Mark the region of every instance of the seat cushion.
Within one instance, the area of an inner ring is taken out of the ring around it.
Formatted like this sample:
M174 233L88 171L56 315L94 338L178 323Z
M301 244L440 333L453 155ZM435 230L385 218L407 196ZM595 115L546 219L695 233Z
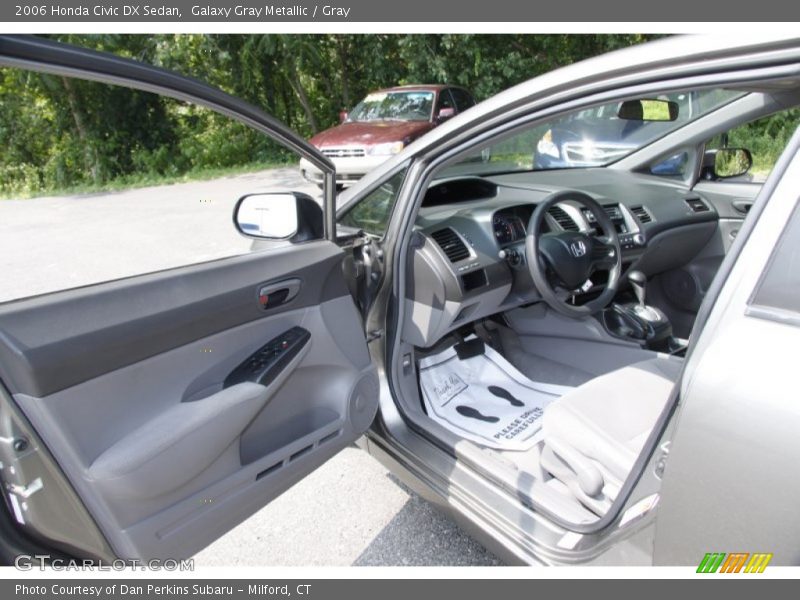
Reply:
M667 402L683 362L680 358L664 356L631 365L596 378L576 388L545 408L542 424L545 447L550 447L574 472L583 473L593 470L595 465L604 478L604 493L608 495L608 489L617 489L627 477ZM563 469L554 475L560 479L564 478ZM590 459L589 464L581 464L584 457ZM572 487L574 482L563 481Z

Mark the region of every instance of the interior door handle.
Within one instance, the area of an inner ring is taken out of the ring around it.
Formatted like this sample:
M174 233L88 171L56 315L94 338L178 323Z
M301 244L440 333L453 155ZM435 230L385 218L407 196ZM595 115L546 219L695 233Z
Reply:
M753 200L734 200L732 203L734 209L738 212L742 214L747 214L751 208L753 204Z
M261 307L266 310L289 302L298 295L302 285L301 279L294 278L272 283L261 286L258 290L258 301Z

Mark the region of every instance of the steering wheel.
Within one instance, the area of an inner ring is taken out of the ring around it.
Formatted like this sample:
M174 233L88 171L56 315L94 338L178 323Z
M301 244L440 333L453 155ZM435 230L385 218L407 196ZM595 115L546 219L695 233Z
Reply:
M565 191L553 194L537 205L528 224L525 246L527 262L534 284L545 302L556 311L566 316L579 319L594 314L608 305L616 294L621 272L621 251L617 232L611 220L601 205L591 197L581 192ZM562 231L541 233L545 216L554 205L568 200L581 205L591 212L602 230L602 237L583 232ZM595 271L609 271L608 280L602 293L596 298L580 306L567 303L576 293L588 290L587 283Z

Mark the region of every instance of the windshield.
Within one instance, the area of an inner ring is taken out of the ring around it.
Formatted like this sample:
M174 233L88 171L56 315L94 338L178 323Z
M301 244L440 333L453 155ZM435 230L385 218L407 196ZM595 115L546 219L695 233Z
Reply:
M434 98L434 93L429 91L393 91L391 92L378 92L369 95L363 100L351 111L347 120L351 122L362 122L388 120L419 121L427 121L431 120Z
M620 118L621 101L581 110L544 122L504 140L484 148L477 153L446 169L444 175L523 171L593 167L601 167L621 159L673 131L711 112L745 94L729 90L714 89L659 95L656 100L672 102L678 108L673 120L641 120Z

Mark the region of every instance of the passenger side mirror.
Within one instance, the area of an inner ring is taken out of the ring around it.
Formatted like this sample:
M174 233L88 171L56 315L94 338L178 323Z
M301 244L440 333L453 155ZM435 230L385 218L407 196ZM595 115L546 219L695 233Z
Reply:
M339 113L339 122L342 123L346 122L349 116L349 112L345 110L341 110Z
M744 148L722 148L715 151L713 166L715 178L720 179L724 179L742 176L748 172L752 166L752 156L750 151Z
M258 239L304 241L323 237L323 216L322 209L314 199L305 194L295 192L293 193L262 193L245 195L239 199L234 209L233 220L238 231L247 237Z
M625 100L620 106L618 113L618 118L625 120L653 122L665 122L674 121L678 118L679 112L679 107L677 103L673 101L654 99Z
M440 109L437 116L437 120L441 122L442 121L452 118L455 114L455 108L451 107L445 107Z

